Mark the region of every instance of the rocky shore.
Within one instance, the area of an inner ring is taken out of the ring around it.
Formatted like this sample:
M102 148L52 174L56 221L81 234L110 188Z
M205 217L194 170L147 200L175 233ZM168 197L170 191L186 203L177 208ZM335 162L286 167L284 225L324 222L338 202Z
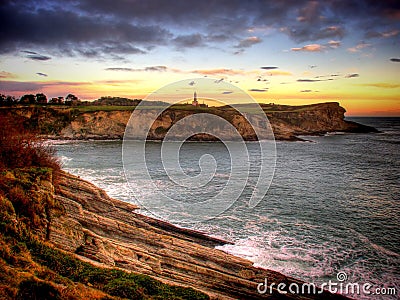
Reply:
M103 267L115 267L134 272L146 274L166 283L192 287L206 293L213 299L344 299L345 297L324 292L316 295L279 294L275 287L272 294L267 293L263 295L257 292L257 285L267 279L269 283L284 283L288 286L292 283L300 284L303 282L273 271L254 267L250 261L230 255L214 248L214 247L228 242L207 236L195 231L179 228L171 224L144 216L135 212L137 206L110 198L105 192L92 184L68 173L62 172L58 179L59 183L54 192L54 197L65 209L65 213L60 215L51 215L47 235L50 242L57 248L75 254L81 259ZM41 184L49 188L50 182Z
M0 113L23 118L26 124L29 124L29 128L36 130L46 138L55 139L122 139L124 135L126 126L133 110L119 110L118 107L111 110L102 109L90 111L77 108L50 107L24 107L4 108L0 109ZM336 102L329 102L310 105L298 106L276 105L262 105L263 110L270 122L276 140L299 140L298 135L320 135L329 132L376 132L375 128L344 120L345 109ZM146 139L153 140L162 140L170 128L177 122L187 116L197 113L197 110L181 108L177 109L170 108L162 113L153 123ZM227 120L235 127L245 140L251 141L256 139L253 129L243 116L236 111L225 107L226 108L210 108L200 111L217 115ZM143 110L140 116L143 122L148 122L148 118L151 113L151 107L147 110ZM197 135L198 140L204 140L205 136ZM226 128L220 128L221 133L226 134ZM263 116L253 116L258 119Z

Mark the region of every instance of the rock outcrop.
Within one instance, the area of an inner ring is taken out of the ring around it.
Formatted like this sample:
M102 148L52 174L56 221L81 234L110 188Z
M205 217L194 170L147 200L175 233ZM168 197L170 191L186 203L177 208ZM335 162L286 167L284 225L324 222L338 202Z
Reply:
M323 103L298 107L285 106L284 111L267 111L266 113L272 126L276 139L281 140L291 140L300 135L319 135L331 132L347 132L360 133L377 132L377 129L350 121L346 121L344 117L346 110L336 102L331 102L327 103Z
M272 295L268 293L262 295L257 292L257 284L264 282L266 277L269 283L284 283L288 286L292 283L302 284L297 280L283 275L277 272L254 267L250 261L230 255L213 247L227 242L207 236L195 231L179 228L167 223L135 213L137 206L112 199L102 190L90 183L67 173L62 173L59 177L59 185L56 189L54 197L65 209L65 214L52 216L48 234L49 239L57 248L76 254L81 258L101 266L121 268L125 270L146 274L167 283L193 287L208 294L214 299L345 299L345 297L324 292L316 295L295 295L289 293L285 295L278 293L274 287Z
M18 108L6 108L0 109L0 113L12 114L22 117L30 128L37 129L46 137L56 139L122 139L132 111L126 110L109 110L85 111L78 108L30 107L20 107ZM303 106L261 105L271 124L276 140L296 140L298 135L318 135L330 132L377 132L374 128L344 120L345 109L335 102L330 102ZM197 110L181 108L177 109L171 108L163 112L152 124L147 138L151 140L162 140L170 128L180 120L197 112ZM236 128L244 140L257 140L254 130L241 114L234 109L224 108L211 108L199 111L221 116ZM145 123L153 118L151 107L140 112L137 124ZM199 140L211 140L216 139L201 133L193 138ZM227 130L224 126L215 132L227 135ZM253 118L263 118L258 115Z

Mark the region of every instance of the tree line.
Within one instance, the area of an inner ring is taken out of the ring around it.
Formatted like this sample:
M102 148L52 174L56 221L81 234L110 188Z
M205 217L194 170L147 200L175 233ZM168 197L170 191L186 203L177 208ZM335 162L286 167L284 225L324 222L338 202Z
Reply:
M136 106L143 100L139 99L132 99L120 97L116 97L106 96L93 101L83 101L73 94L68 94L65 98L61 96L48 99L46 95L42 93L35 94L28 94L24 95L19 98L12 96L8 95L0 94L0 106L28 105L33 105L37 104L44 105L56 105L79 106L94 106L98 105L105 106L103 105L126 106Z
M18 104L28 105L31 104L51 104L72 105L77 105L81 100L76 96L72 94L68 94L65 98L61 96L59 97L55 97L48 99L46 95L42 93L35 94L28 94L24 95L17 99L15 96L0 94L0 106L10 106Z

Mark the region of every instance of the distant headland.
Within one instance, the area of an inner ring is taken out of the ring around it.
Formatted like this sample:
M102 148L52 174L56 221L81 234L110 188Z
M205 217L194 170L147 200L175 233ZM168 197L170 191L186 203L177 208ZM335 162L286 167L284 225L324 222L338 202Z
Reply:
M137 108L144 111L150 111L166 103L158 101L150 101L117 97L103 97L94 101L81 101L75 95L70 94L66 97L53 98L48 101L44 93L35 95L24 95L18 100L9 96L0 95L0 114L22 118L26 127L36 131L44 137L51 139L122 139L131 113ZM309 105L293 106L270 103L259 104L271 124L276 140L301 140L298 136L307 135L320 135L330 132L355 132L359 133L378 132L375 128L345 120L344 114L347 111L336 102L327 102ZM208 107L205 103L200 104L195 93L192 102L172 105L159 116L152 126L147 138L149 140L163 140L169 129L178 121L189 115L204 112L217 115L225 119L234 126L246 141L253 141L257 139L256 135L244 116L231 106ZM234 107L240 107L242 111L251 113L253 104L241 104ZM207 135L197 135L192 139L212 141L216 139ZM143 119L147 115L143 113Z

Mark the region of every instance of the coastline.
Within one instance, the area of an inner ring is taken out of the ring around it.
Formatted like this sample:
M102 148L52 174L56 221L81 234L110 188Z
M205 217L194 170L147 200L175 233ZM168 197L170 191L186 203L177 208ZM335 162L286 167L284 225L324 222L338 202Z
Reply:
M65 214L58 217L53 217L49 230L49 241L57 248L77 255L82 259L106 267L116 267L124 270L136 272L148 275L163 282L192 287L208 294L213 299L235 299L239 298L254 299L268 298L275 299L347 299L343 296L325 292L315 295L297 295L293 294L281 295L274 287L272 296L268 294L262 295L257 292L257 285L267 278L269 282L278 282L302 284L302 281L289 277L277 272L260 268L254 267L252 262L226 253L214 247L227 242L207 236L199 232L178 227L134 212L138 207L131 204L110 198L104 191L90 183L66 172L61 172L59 187L55 191L54 198L65 207Z
M21 118L25 124L29 124L27 129L36 131L44 138L58 140L123 140L132 111L108 110L80 111L79 108L37 107L23 106L21 107L4 108L0 110L0 114L15 118ZM345 120L345 109L336 102L321 103L301 106L276 105L273 111L270 107L264 107L264 112L269 121L275 140L290 141L302 141L299 136L310 135L323 135L330 132L348 132L363 133L378 132L375 128L351 121ZM172 126L184 118L197 113L193 110L177 109L168 109L155 119L146 137L147 140L161 141ZM253 141L257 140L254 130L244 116L233 109L227 110L216 108L211 108L206 112L227 120L240 134L244 141ZM202 134L198 134L190 138L199 141L215 141L215 137ZM145 110L139 117L138 123L147 123L152 110ZM215 134L224 136L225 140L238 138L227 134L226 128L218 128ZM261 116L253 115L256 121Z

